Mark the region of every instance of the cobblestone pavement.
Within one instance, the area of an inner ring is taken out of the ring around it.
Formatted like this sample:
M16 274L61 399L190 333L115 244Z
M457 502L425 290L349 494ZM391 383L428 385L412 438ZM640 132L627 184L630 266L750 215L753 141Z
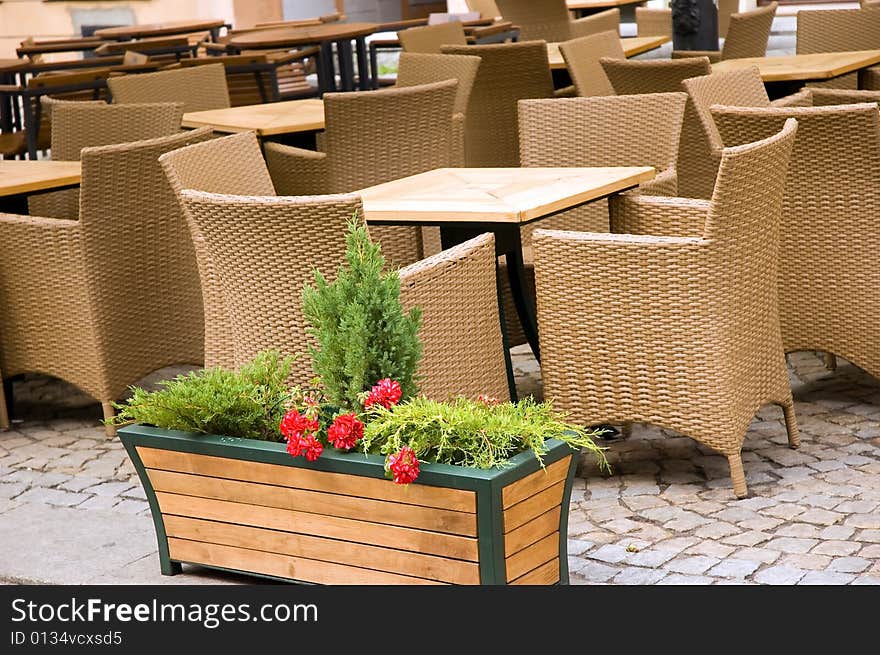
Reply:
M880 385L847 362L831 373L813 353L798 353L789 359L803 446L797 451L788 449L780 409L765 407L750 427L743 457L750 491L748 500L733 497L726 459L682 436L650 426L636 426L630 438L608 443L613 474L604 477L590 458L582 460L571 503L569 542L571 581L577 584L880 584ZM187 566L187 576L160 577L148 507L132 466L118 440L107 438L98 423L99 410L93 401L61 382L34 377L15 385L22 421L0 436L0 540L19 554L0 556L0 580L58 582L201 582L239 581L243 580ZM519 350L515 357L519 390L540 396L540 370L528 351ZM181 369L165 369L145 383L176 373ZM100 548L101 567L89 568L98 560L93 548Z

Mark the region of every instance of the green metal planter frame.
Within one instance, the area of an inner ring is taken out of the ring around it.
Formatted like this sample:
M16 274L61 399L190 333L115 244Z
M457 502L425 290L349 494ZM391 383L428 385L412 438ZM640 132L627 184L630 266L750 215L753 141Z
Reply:
M141 425L131 425L120 429L118 433L141 479L151 510L156 532L162 575L174 575L181 572L181 563L170 559L164 523L155 493L136 448L140 446L171 451L219 457L374 478L385 479L384 457L354 452L344 453L327 448L320 458L313 462L291 457L281 443L167 430ZM484 585L507 585L505 557L502 491L504 487L539 470L541 466L532 451L528 450L508 459L509 465L502 468L480 469L433 463L422 463L417 484L444 487L476 492L477 502L477 531L480 583ZM559 528L559 584L568 584L567 539L568 508L577 460L576 454L566 442L553 439L547 441L548 451L542 459L545 467L567 456L571 457L563 494ZM235 571L251 575L249 571Z

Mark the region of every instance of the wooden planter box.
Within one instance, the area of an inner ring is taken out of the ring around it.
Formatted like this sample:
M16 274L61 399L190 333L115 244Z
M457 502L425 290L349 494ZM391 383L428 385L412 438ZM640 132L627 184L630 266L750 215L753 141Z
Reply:
M283 444L246 439L191 434L135 425L118 432L141 478L155 522L162 574L175 575L183 562L284 580L329 584L567 584L567 515L576 458L567 443L551 441L542 470L531 451L513 457L508 468L485 470L438 464L422 464L418 482L399 486L384 477L384 457L327 450L315 463L289 456Z

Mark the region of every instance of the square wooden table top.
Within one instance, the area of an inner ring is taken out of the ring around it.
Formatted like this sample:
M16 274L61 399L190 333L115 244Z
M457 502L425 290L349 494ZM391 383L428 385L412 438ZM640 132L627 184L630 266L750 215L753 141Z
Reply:
M731 71L751 66L758 66L763 82L818 80L828 79L880 63L880 50L822 53L726 60L712 65L713 72Z
M0 197L50 190L57 188L75 186L81 182L81 163L77 161L21 160L0 160Z
M671 41L671 37L665 36L647 36L645 37L628 37L620 39L622 48L626 57L629 58L660 47L666 43ZM559 43L547 43L548 55L551 69L563 69L567 67L559 47Z
M357 192L362 198L366 220L372 223L390 222L415 224L474 223L523 223L631 188L654 177L656 171L651 167L611 167L607 168L447 168L434 170L371 187Z
M187 113L183 115L182 125L187 128L212 127L217 131L231 133L249 131L254 131L261 137L284 134L324 130L324 109L322 100L314 98L243 106Z

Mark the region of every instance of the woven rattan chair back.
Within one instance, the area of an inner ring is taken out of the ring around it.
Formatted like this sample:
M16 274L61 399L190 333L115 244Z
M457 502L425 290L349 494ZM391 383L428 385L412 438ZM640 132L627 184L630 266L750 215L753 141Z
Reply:
M676 195L676 161L682 123L687 97L684 93L660 93L642 95L521 101L519 106L521 163L522 167L570 167L653 166L658 172L658 180L668 176L668 195ZM609 228L608 205L603 200L522 228L526 246L535 228L607 232Z
M109 105L104 102L71 102L43 98L44 113L51 116L53 127L51 134L51 154L53 160L79 161L82 148L138 141L175 134L180 131L182 108L180 104L162 103L138 105ZM29 197L30 214L56 218L77 219L79 212L79 190L73 189Z
M192 242L178 203L159 164L158 156L184 146L211 138L211 129L204 129L132 143L82 149L82 171L80 219L86 267L91 277L89 291L92 297L100 299L96 304L96 319L100 327L102 356L108 365L108 397L116 397L129 385L155 369L175 363L202 364L204 352L202 298Z
M403 52L400 56L398 65L397 86L402 87L414 86L452 79L458 80L454 109L453 123L454 165L464 166L464 158L465 116L481 58L472 56L412 53Z
M440 54L443 45L467 45L467 41L462 24L456 20L450 22L411 28L398 32L398 39L404 52Z
M717 73L683 80L683 86L693 104L694 109L707 136L711 149L720 151L723 145L711 114L710 107L717 104L732 106L759 107L770 107L770 101L757 66L744 69Z
M570 27L571 19L565 0L495 0L503 19L512 23L519 28L521 40L544 40L548 42L559 42L569 40L572 36Z
M875 316L880 309L874 262L880 243L876 226L880 218L880 193L875 179L880 166L880 130L876 104L814 107L754 109L713 107L713 115L724 143L733 145L771 131L788 118L797 118L799 126L783 203L780 261L780 318L786 351L821 350L845 357L874 376L880 378L880 328L876 321L850 321L851 316Z
M620 95L683 91L682 81L689 78L711 74L711 66L707 57L664 60L622 60L603 58L600 62L615 92ZM689 100L685 110L677 164L678 176L678 194L690 197L705 198L711 195L714 184L714 176L706 176L706 154L710 148L703 128L692 104Z
M519 165L517 103L520 99L553 97L553 85L545 42L540 41L460 47L444 47L444 54L477 55L481 60L466 114L465 125L465 162L468 167L498 167Z
M559 44L559 48L578 95L582 97L615 95L615 92L600 63L600 59L604 57L623 60L625 56L618 32L606 31L597 34L570 40Z
M453 79L458 81L454 107L454 113L465 115L481 60L476 56L429 54L404 52L400 56L396 83L398 87L407 87L433 83Z
M224 65L218 64L115 77L108 79L107 83L115 103L123 104L142 103L173 102L182 103L184 113L214 109L229 108L230 102Z
M812 106L824 106L850 104L873 103L880 103L880 90L861 90L821 88L810 88L809 93Z
M638 37L653 36L665 36L672 37L672 14L671 9L660 9L641 7L636 7L635 12Z
M778 322L776 276L779 217L787 165L797 126L792 120L782 132L760 142L724 151L715 192L710 203L666 198L655 207L667 217L699 211L706 217L704 235L687 238L592 234L538 230L534 236L536 282L545 397L581 424L646 422L677 430L728 456L736 496L745 497L747 490L740 453L746 431L757 410L767 401L783 405L792 446L799 441Z
M176 195L185 189L211 193L225 193L234 195L273 196L275 191L263 158L259 143L254 133L247 132L192 145L161 155L160 162ZM235 367L234 338L219 279L198 226L186 209L182 207L194 245L201 284L205 321L205 366Z
M762 57L766 55L767 46L773 21L778 7L778 2L772 2L766 5L747 12L731 14L721 54L721 60L754 57Z
M347 222L361 212L360 200L355 196L289 197L234 196L183 190L180 196L183 205L203 236L207 250L220 284L234 339L234 364L239 367L263 350L275 349L286 355L295 356L290 383L306 385L314 376L307 349L316 343L307 333L301 306L301 294L304 284L314 282L313 274L316 269L329 279L333 279L339 265L344 261Z
M620 10L617 8L612 8L587 16L576 21L577 29L577 34L572 36L584 36L609 31L620 32Z
M867 6L860 9L838 9L818 10L798 13L796 50L798 54L868 50L880 49L880 6ZM807 86L818 87L857 89L860 81L858 73L852 73L821 82L810 82ZM863 88L880 90L880 67L873 67L862 71L862 84Z
M718 0L717 4L718 24L718 29L719 37L725 38L729 28L731 16L735 13L739 12L739 8L740 0Z
M440 401L460 395L475 399L481 395L507 400L510 394L498 310L494 236L485 234L406 267L400 271L401 300L406 308L422 307L422 321L419 334L424 352L417 373L420 394Z

